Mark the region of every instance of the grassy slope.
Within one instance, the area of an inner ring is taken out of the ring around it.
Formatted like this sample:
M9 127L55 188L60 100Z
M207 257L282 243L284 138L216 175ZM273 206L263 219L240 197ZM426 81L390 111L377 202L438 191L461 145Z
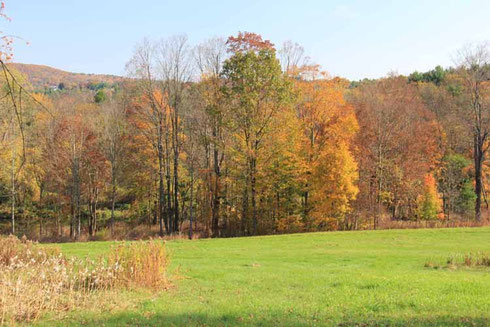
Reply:
M266 326L315 326L345 324L390 325L490 325L490 270L461 269L455 270L424 268L424 263L431 259L442 263L451 254L490 250L490 228L468 229L414 230L318 233L246 238L169 242L168 247L172 253L173 269L180 266L180 274L186 278L175 281L176 287L139 305L137 310L126 312L109 312L102 314L75 313L60 324L77 325L81 323L97 326L142 325L175 325L198 326L206 325L235 326L261 325ZM66 254L95 256L107 250L110 243L65 244L60 247Z

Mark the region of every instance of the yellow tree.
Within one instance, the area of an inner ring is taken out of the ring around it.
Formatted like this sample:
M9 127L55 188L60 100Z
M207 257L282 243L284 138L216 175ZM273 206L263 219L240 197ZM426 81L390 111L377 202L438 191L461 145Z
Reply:
M11 207L11 232L15 234L15 223L16 201L19 198L18 185L21 180L23 181L22 170L26 162L26 129L30 129L33 123L32 118L32 98L29 97L22 85L28 86L25 77L16 71L10 69L1 62L3 72L0 76L0 88L5 93L1 96L0 103L0 164L4 167L9 167L4 171L0 171L1 178L9 188Z
M418 199L418 217L425 220L435 219L439 217L438 215L442 210L442 202L439 196L437 191L437 187L435 179L432 174L428 173L424 178L423 189ZM444 218L444 215L440 216Z
M296 71L294 78L298 98L297 111L304 131L303 145L301 153L304 161L304 172L303 213L308 226L323 228L327 227L338 228L350 211L350 205L357 195L358 190L356 185L357 177L357 166L351 151L352 141L358 129L357 121L353 110L345 101L343 95L347 83L339 78L330 78L316 66L305 66Z

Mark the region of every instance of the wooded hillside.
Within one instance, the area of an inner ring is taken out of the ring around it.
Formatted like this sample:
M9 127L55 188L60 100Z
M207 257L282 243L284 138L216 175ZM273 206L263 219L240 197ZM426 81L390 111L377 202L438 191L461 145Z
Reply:
M51 89L60 87L60 84L67 88L82 87L86 87L100 83L106 83L109 85L124 81L124 77L100 74L94 74L74 73L43 65L16 63L12 63L8 65L26 76L32 87L38 90Z

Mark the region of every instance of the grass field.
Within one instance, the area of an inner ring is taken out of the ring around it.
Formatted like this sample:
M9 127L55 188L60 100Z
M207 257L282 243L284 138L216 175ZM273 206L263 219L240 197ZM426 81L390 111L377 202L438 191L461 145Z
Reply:
M127 325L150 326L281 326L365 325L388 326L426 325L490 326L490 270L486 268L437 269L424 267L427 261L443 263L449 255L481 251L490 253L490 228L472 228L468 229L439 229L317 233L228 239L206 239L194 241L169 241L168 246L172 259L171 271L178 271L173 282L175 286L162 294L146 297L135 308L125 311L117 310L101 313L73 312L63 321L40 320L39 325L63 325L116 326ZM111 242L57 244L66 255L97 257L109 249Z

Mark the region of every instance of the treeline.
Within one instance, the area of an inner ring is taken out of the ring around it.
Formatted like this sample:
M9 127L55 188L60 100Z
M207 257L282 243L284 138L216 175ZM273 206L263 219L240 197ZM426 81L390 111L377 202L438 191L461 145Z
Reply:
M307 231L377 228L386 220L484 220L488 206L486 197L488 169L485 155L488 149L490 72L488 45L462 50L459 65L449 69L437 68L430 72L353 82L329 75L307 60L301 46L287 41L278 51L271 42L254 33L240 33L227 39L214 38L192 48L181 35L156 42L145 40L137 46L126 67L130 78L114 87L96 87L89 89L60 89L49 94L30 94L21 75L12 71L3 78L1 105L0 201L5 232L24 233L39 228L39 236L61 236L68 225L70 237L113 231L122 225L129 229L138 226L158 231L160 235L182 233L219 237ZM21 223L22 230L15 230L15 222Z

